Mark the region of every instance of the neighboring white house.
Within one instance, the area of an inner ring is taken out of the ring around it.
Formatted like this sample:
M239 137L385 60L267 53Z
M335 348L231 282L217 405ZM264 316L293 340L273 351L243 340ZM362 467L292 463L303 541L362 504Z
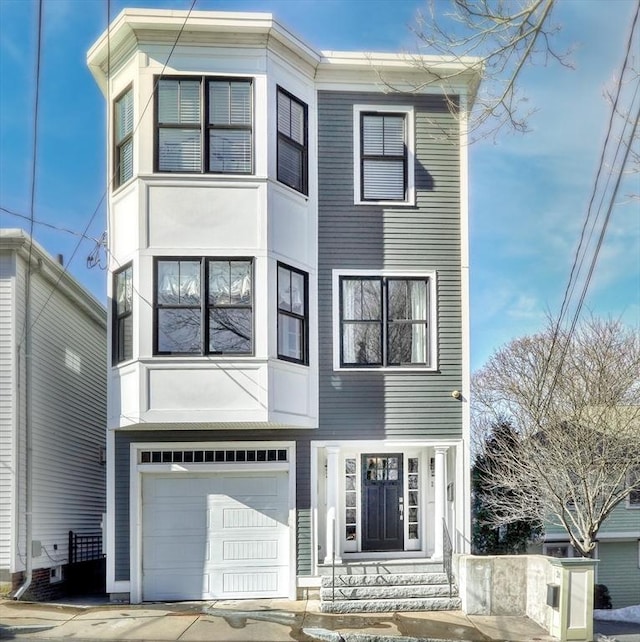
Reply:
M99 534L105 505L106 346L106 310L24 231L17 229L0 229L0 581L4 590L20 590L28 578L27 568L32 568L30 586L21 594L37 598L51 597L64 588L65 567L69 560L69 531Z
M479 82L478 61L436 56L417 59L402 54L316 51L268 14L125 9L90 49L87 62L108 103L110 362L108 381L107 589L130 601L295 596L298 588L318 585L329 564L399 560L403 569L442 565L445 522L458 552L468 548L470 525L469 458L469 301L466 116ZM405 608L428 608L418 596Z

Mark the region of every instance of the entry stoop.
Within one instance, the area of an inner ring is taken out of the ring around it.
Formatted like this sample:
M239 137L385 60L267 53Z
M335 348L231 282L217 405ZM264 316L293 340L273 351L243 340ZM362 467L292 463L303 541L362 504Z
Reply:
M322 613L354 613L361 612L430 611L459 610L462 605L455 586L450 590L448 579L442 568L442 564L429 563L408 565L396 563L376 563L371 564L353 563L336 565L334 584L330 565L322 569L321 599L320 608Z

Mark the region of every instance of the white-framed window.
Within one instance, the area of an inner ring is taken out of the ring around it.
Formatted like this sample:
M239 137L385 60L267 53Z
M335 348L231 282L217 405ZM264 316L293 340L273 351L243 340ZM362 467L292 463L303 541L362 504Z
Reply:
M405 106L354 105L353 118L354 144L354 203L359 204L404 204L413 205L415 201L415 146L414 142L415 132L413 107Z
M160 355L236 355L253 353L253 258L196 257L168 258L156 258L154 303L155 317L155 354Z
M277 92L277 180L304 194L308 194L308 144L307 105L279 86Z
M253 144L252 135L253 113L252 80L245 78L192 77L163 77L158 80L156 95L156 153L155 164L157 172L176 172L230 174L251 174L253 170Z
M134 119L133 91L130 87L116 99L114 105L114 145L115 151L114 156L113 185L116 188L128 181L133 175L133 141Z
M365 270L333 270L334 365L334 369L402 369L433 370L437 369L436 286L436 275L434 271L420 272L384 272Z

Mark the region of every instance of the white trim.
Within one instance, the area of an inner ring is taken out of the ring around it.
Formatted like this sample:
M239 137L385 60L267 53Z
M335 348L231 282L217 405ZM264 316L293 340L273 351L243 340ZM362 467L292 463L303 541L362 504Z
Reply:
M130 539L130 602L136 604L142 602L142 475L146 473L195 473L254 472L258 470L288 471L289 511L289 582L288 595L289 599L296 599L296 548L295 544L296 522L296 461L296 444L292 441L264 442L260 441L244 442L223 442L199 441L197 442L135 442L130 444L130 491L129 495L130 515L129 521ZM270 449L285 448L289 450L288 462L251 462L248 466L245 462L233 463L161 464L140 464L138 452L142 450L183 449L205 448L210 449L233 448L263 448Z
M354 204L360 205L414 206L416 201L415 178L415 126L414 107L403 105L382 105L374 104L354 104L353 109L353 150L354 172ZM361 199L360 144L361 140L360 123L360 116L362 112L403 113L406 117L407 177L407 191L405 200L374 201Z
M115 432L112 430L106 430L106 451L107 455L106 464L106 593L125 592L115 587L120 583L115 580L115 560L116 556L115 549ZM125 591L129 592L129 586Z
M332 301L333 339L333 370L344 372L434 372L438 370L438 342L437 311L438 307L437 296L437 270L393 270L347 269L341 268L332 270ZM339 294L340 280L341 276L377 276L391 278L425 278L428 282L429 317L428 322L428 341L430 350L431 364L427 366L404 367L394 366L342 367L340 361L340 298Z

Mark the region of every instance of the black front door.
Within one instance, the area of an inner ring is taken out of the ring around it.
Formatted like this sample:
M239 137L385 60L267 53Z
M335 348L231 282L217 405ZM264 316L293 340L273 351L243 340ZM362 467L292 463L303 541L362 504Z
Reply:
M403 550L403 532L404 528L403 513L403 463L401 454L368 454L362 456L362 522L363 526L361 546L363 551L396 551Z

